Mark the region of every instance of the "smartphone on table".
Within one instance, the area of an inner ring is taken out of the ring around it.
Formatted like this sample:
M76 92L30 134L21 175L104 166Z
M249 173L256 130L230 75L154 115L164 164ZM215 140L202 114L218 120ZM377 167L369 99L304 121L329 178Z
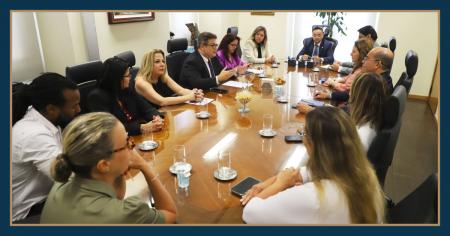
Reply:
M254 185L260 183L261 181L253 177L248 177L246 178L231 188L231 192L236 195L240 197L244 196L247 191Z
M299 135L289 135L285 136L285 141L291 143L297 143L302 142L303 136Z

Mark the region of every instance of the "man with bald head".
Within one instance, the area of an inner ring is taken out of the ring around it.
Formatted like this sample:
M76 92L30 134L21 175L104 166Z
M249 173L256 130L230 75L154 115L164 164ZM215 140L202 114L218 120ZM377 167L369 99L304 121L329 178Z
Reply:
M392 79L390 75L390 71L392 66L393 60L394 55L390 49L381 47L377 47L372 49L363 60L362 68L363 72L373 72L381 75L386 82L388 94L390 94L393 92L393 88Z

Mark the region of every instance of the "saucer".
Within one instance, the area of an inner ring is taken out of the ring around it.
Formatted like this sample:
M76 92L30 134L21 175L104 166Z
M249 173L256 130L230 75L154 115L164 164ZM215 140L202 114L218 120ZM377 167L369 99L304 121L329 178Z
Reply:
M217 168L214 172L214 177L219 180L226 181L234 179L237 177L237 171L233 169L230 169L230 173L231 172L229 176L227 177L229 178L220 178L219 175L219 171Z
M312 69L314 72L319 72L321 70L317 67Z
M307 83L307 86L310 87L314 87L317 85L314 83Z
M277 102L282 103L287 103L288 101L286 97L279 97L278 99L277 97Z
M148 151L156 149L159 145L157 142L150 140L146 140L148 141L143 141L142 143L138 145L138 148L143 151Z
M184 163L182 167L183 171L184 172L190 172L192 169L192 165L188 163L185 163L185 165ZM173 174L177 174L175 165L171 165L173 166L170 166L169 171Z
M203 111L201 112L196 113L196 117L200 119L206 119L210 117L210 113L208 112Z
M272 129L273 130L267 131L263 130L259 130L259 134L264 137L274 137L277 133L276 131Z

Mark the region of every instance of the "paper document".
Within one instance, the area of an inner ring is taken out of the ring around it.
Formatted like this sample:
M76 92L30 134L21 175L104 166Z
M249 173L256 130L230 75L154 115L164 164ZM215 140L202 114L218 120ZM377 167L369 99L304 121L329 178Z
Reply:
M236 81L228 81L225 83L221 85L226 86L227 86L239 88L243 88L252 86L252 83L247 83Z
M213 101L214 101L214 99L208 98L203 98L201 101L197 102L193 101L189 101L185 102L185 103L193 105L197 105L200 106L205 105Z
M260 74L264 73L264 70L252 69L247 69L247 73L248 72L255 74Z

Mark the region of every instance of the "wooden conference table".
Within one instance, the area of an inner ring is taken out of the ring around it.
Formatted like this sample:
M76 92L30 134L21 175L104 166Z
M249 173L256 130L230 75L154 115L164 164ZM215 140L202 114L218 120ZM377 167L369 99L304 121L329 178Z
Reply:
M284 77L286 82L283 86L288 99L288 103L278 103L274 98L273 93L262 92L261 83L266 80L253 76L245 78L239 80L252 79L250 90L254 99L247 105L251 110L247 113L240 113L236 110L242 105L234 98L239 88L227 87L228 94L221 94L210 92L206 93L206 97L215 99L207 107L212 116L208 119L197 119L195 113L201 110L201 106L186 104L165 107L161 110L165 112L165 126L163 130L153 133L153 138L160 146L152 152L140 152L157 170L161 181L176 202L178 213L177 222L184 224L241 224L243 208L240 204L240 198L231 193L230 188L248 176L263 180L274 175L284 168L299 165L306 151L302 143L285 143L284 136L295 134L299 124L304 122L304 116L295 109L290 108L292 104L296 104L301 98L310 98L316 88L307 86L308 77L310 73L318 73L320 78L333 78L338 76L335 72L324 70L313 72L308 68L288 67L286 63L281 63L278 68L273 68L269 65L262 66L268 78ZM177 188L176 176L170 173L169 168L173 163L173 149L175 145L185 145L187 154L187 160L192 166L190 185L187 191ZM237 177L233 180L225 182L214 179L213 172L217 169L218 163L217 151L224 150L230 150L232 161L231 167L238 171ZM132 179L127 180L127 196L134 195L139 195L144 199L148 199L148 191L146 182L141 173L136 173ZM273 114L273 128L278 132L274 138L264 138L257 133L262 127L263 114ZM134 136L134 140L137 145L148 137Z

